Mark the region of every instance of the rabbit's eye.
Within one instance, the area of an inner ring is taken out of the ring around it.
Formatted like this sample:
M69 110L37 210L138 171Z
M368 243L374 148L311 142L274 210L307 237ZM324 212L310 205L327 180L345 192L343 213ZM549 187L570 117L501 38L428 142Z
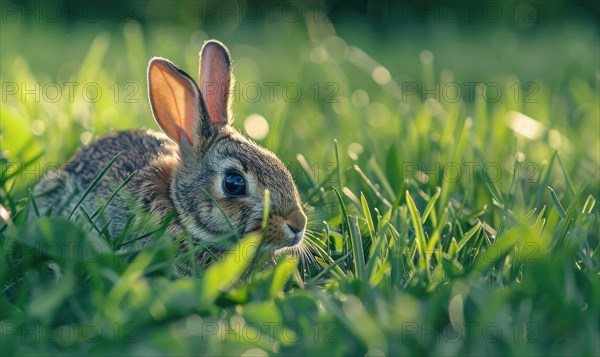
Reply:
M232 196L242 196L246 194L246 182L243 176L240 173L234 172L225 175L222 185L223 190L227 195Z

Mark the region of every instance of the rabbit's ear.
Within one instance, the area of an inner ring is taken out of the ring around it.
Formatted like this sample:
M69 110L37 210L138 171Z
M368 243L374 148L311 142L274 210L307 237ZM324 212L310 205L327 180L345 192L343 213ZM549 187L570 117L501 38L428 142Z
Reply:
M230 113L229 112L230 100L229 96L232 79L230 54L227 49L221 42L214 40L210 40L204 44L200 53L199 84L212 125L219 127L229 124Z
M172 139L180 144L193 144L196 137L194 133L197 123L201 123L205 108L198 87L190 77L168 60L160 57L155 57L150 60L148 67L148 84L149 98L153 115L162 130Z

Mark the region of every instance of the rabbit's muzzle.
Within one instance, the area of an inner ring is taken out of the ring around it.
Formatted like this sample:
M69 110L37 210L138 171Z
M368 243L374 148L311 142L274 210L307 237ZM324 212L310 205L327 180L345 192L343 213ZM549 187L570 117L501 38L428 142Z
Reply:
M287 229L292 233L291 238L292 238L289 246L293 246L298 244L303 238L306 226L307 220L306 216L302 210L295 210L287 216L285 222L287 225Z
M277 250L295 246L301 243L305 233L307 219L303 211L298 209L284 216L276 215L271 215L269 218L266 229L266 245L264 248L268 250ZM261 228L259 227L256 231L260 232Z

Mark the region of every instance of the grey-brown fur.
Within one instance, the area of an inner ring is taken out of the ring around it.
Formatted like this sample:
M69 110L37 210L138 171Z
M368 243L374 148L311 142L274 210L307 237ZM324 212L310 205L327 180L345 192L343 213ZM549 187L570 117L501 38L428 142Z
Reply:
M113 199L99 222L98 227L110 220L109 231L114 234L119 233L124 227L129 217L130 208L126 201L128 193L140 198L139 203L149 210L156 212L163 216L174 208L167 191L161 192L154 183L165 173L170 177L170 170L178 164L177 147L165 135L149 131L138 130L112 133L81 149L57 171L47 173L35 187L33 191L42 214L50 213L65 216L71 213L80 197L111 159L118 155L115 162L89 193L81 205L90 215L103 205L118 186L132 173L136 172L124 191ZM151 191L144 196L137 195L141 188ZM81 211L75 211L75 216L80 215Z

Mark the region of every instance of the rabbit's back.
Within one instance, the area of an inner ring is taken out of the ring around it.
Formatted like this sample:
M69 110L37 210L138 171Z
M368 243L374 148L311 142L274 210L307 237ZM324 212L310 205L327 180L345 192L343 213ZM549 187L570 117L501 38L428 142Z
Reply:
M103 137L90 145L84 147L70 160L65 164L64 170L70 175L76 177L79 183L87 187L97 176L109 161L118 155L119 157L103 177L102 181L122 182L133 172L144 168L151 164L159 155L169 153L168 140L165 135L149 131L137 130L139 131L126 131L116 132Z
M91 215L108 200L111 195L132 173L137 172L126 187L133 188L141 186L156 169L155 165L161 157L170 156L175 154L174 144L164 135L150 131L137 130L116 132L103 137L91 144L82 148L67 162L60 169L46 174L34 189L37 204L42 214L49 212L53 215L68 215L75 209L76 205L86 190L93 182L110 160L117 157L116 161L111 166L88 194L81 205L86 212ZM125 195L128 190L124 190L112 200L105 211L108 217L102 221L111 220L110 231L117 231L125 225L129 210ZM75 212L76 216L81 213Z

